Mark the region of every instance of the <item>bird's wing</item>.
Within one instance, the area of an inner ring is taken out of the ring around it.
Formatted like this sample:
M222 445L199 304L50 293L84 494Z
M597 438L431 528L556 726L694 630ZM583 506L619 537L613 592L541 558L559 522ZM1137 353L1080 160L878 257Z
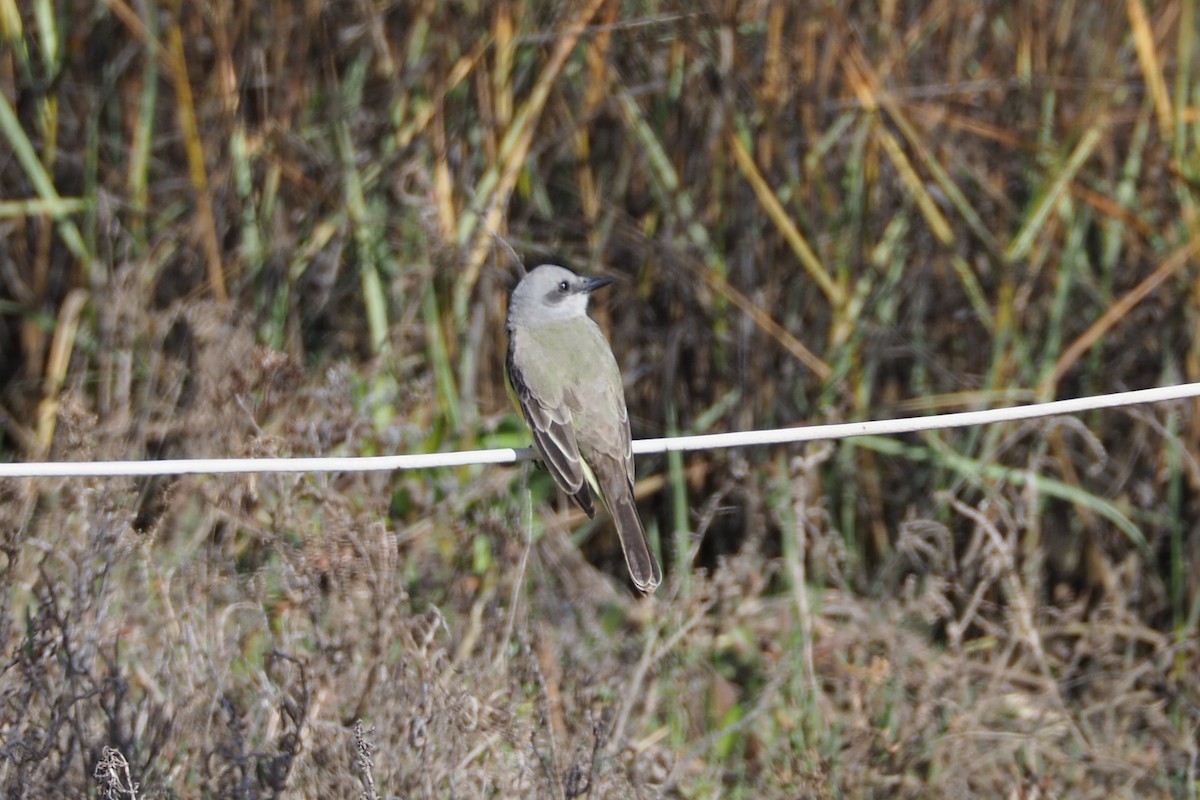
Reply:
M623 456L623 464L631 485L635 480L633 450L630 424L627 407L625 405L622 392L619 403L620 413L620 423L622 431L622 438L625 444Z
M596 516L590 488L584 478L584 469L573 427L571 410L561 397L549 397L539 393L526 378L525 374L514 362L514 346L511 342L505 366L519 406L532 432L536 446L556 483L591 517Z
M606 340L594 322L590 329L595 342L594 349L597 355L594 371L585 390L593 411L588 420L588 430L581 435L581 445L586 458L590 458L593 450L606 455L622 466L630 484L634 482L634 463L630 420L624 396L622 376Z

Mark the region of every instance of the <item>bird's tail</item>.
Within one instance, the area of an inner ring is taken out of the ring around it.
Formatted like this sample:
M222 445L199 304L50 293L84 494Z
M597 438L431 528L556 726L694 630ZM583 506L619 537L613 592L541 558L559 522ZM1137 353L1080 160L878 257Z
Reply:
M606 504L612 515L633 582L640 591L647 594L652 593L662 581L662 575L660 567L652 552L635 503L633 487L622 464L614 458L594 457L593 466Z

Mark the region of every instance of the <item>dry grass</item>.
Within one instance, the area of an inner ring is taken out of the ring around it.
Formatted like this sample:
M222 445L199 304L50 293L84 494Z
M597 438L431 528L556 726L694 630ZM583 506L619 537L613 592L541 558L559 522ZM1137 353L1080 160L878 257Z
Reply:
M501 391L504 299L513 254L624 276L597 315L610 331L626 375L636 436L873 417L1200 380L1196 277L1200 165L1195 2L1067 4L674 2L126 3L0 2L0 250L1 445L12 457L65 459L390 453L528 442ZM555 515L551 481L536 470L457 469L414 474L6 482L0 489L0 785L7 796L199 797L1199 797L1200 761L1200 418L1190 402L1138 410L809 449L705 454L639 462L641 510L660 542L668 579L655 598L632 600L609 532Z

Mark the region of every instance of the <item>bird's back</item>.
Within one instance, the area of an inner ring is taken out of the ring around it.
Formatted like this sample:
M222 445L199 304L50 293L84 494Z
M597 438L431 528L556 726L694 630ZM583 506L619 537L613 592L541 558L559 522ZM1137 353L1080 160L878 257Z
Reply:
M574 319L517 329L512 334L513 354L523 366L524 381L543 403L566 405L571 410L577 439L584 458L597 450L611 450L613 442L620 442L623 448L629 437L628 417L620 372L609 345L596 323L586 316Z

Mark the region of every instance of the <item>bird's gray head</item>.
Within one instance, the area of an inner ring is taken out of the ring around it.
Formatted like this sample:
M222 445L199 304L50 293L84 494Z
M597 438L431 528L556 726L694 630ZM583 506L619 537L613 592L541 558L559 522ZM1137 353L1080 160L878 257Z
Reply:
M592 278L581 276L563 267L554 265L542 265L533 269L517 284L510 297L508 316L508 327L538 325L586 316L587 304L590 293L612 282L611 277L596 277Z

